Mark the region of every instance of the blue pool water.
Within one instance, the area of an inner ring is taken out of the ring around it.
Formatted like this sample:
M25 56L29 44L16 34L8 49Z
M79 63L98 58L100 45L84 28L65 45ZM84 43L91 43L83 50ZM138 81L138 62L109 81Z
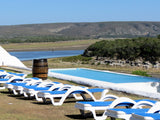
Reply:
M116 73L108 72L104 71L100 71L88 69L81 68L78 68L74 69L55 69L57 70L51 69L50 72L59 73L67 75L75 76L85 78L97 80L102 81L116 83L126 83L143 82L160 82L160 79L148 77L136 76L129 75Z

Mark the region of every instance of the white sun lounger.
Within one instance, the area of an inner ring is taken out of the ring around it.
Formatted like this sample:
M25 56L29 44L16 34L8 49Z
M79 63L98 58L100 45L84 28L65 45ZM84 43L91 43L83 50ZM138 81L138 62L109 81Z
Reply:
M42 80L38 78L34 77L30 78L23 78L15 79L14 81L10 82L4 83L4 87L10 91L12 91L14 86L23 85L28 85L32 84L36 82L42 82Z
M126 109L124 108L120 108L122 109L118 108L108 109L106 110L105 115L111 117L113 119L118 118L128 120L130 119L132 113L139 113L143 112L141 113L148 112L149 110L149 108L141 108L144 106L154 107L156 102L158 101L156 101L147 99L143 99L145 100L142 100L138 102L131 108Z
M18 83L12 84L13 86L12 90L15 95L19 95L24 93L23 92L24 86L37 85L38 85L43 82L42 79L38 78L34 78L36 77L32 78L29 78L25 81L21 83Z
M76 100L75 94L79 94L83 97L79 97L85 99L85 100L87 99L85 95L86 94L88 94L91 98L91 99L96 101L96 99L93 94L95 92L102 92L103 90L103 94L107 92L103 89L98 88L88 89L84 87L78 86L72 86L68 88L63 87L65 88L62 87L61 89L54 91L46 91L38 92L37 96L40 98L42 98L45 103L46 98L47 99L50 99L53 105L55 106L59 106L63 104L67 97L71 96L69 95L74 95L74 96ZM56 98L60 98L60 100L56 102L55 99Z
M37 101L43 101L45 104L46 98L41 96L44 96L42 94L46 93L44 94L47 94L50 92L48 91L61 91L69 89L72 87L73 87L73 85L67 84L58 84L60 85L55 85L50 88L49 90L45 91L40 91L36 92L35 97ZM80 96L75 95L77 94L73 94L68 97L73 97L77 100L79 100L84 99ZM85 88L87 88L86 86Z
M4 85L3 86L10 91L11 90L13 89L13 85L18 83L22 83L25 82L26 78L19 78L15 79L11 82L4 83ZM28 79L28 78L27 77L27 79Z
M63 84L58 82L43 82L38 85L36 86L24 86L23 89L23 93L25 97L37 97L37 93L40 91L52 91L62 86L63 86ZM36 100L42 101L42 98L41 100L39 99Z
M134 105L138 102L142 100L133 100L125 97L121 97L119 98L115 96L115 100L113 101L90 101L92 102L88 101L84 101L76 102L75 107L79 109L82 115L83 114L84 116L84 111L86 111L86 110L91 112L93 115L94 119L99 120L103 120L107 118L108 117L104 114L107 109L114 108L120 106L130 107ZM100 115L100 116L95 113L98 111L104 111L102 115ZM106 99L110 98L109 97L108 98L106 94Z
M132 114L131 118L129 119L132 120L160 120L160 114L158 113L135 113L137 114Z
M10 74L24 78L28 75L23 73L18 73L8 72L6 73Z
M160 102L157 102L154 106L150 108L148 112L144 112L134 113L131 115L130 120L160 120L160 112L159 114L160 110Z
M1 77L0 82L1 86L0 89L4 89L6 88L2 85L5 83L14 82L17 80L18 82L19 80L24 78L26 75L26 74L10 73L6 73L8 74L2 75L4 77Z
M8 73L4 70L0 70L0 78L2 74L3 75L7 74Z

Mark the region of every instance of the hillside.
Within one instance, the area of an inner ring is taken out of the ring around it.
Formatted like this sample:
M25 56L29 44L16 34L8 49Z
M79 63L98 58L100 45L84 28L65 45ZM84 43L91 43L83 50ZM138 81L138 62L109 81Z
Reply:
M22 41L26 41L28 39L37 39L41 38L41 40L39 41L46 39L46 35L48 40L48 41L52 41L54 38L56 41L61 40L72 40L76 39L103 38L117 38L122 37L124 38L142 36L157 36L160 32L160 22L98 22L94 23L60 23L40 24L32 24L20 25L4 26L0 26L0 38L1 42L4 40L8 40L10 39L17 38Z

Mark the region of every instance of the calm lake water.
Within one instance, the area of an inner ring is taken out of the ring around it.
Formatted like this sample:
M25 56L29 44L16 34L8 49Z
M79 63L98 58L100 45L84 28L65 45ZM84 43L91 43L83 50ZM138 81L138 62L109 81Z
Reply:
M14 52L8 52L12 55L15 56L21 60L22 61L37 59L46 58L53 58L62 57L73 56L83 54L84 50L60 50L58 51L30 51Z

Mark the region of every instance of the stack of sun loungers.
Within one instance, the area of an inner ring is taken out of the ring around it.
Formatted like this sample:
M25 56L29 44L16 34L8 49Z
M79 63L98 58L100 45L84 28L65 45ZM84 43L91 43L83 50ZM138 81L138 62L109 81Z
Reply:
M38 78L26 78L25 79L26 75L18 73L9 73L4 71L0 71L4 73L3 75L5 75L0 79L0 83L4 85L2 87L3 89L7 89L11 92L16 95L24 95L24 97L32 98L35 97L37 101L41 101L46 102L47 98L48 100L49 98L53 105L58 106L62 105L67 98L69 97L73 97L78 100L82 99L87 100L91 100L96 101L96 99L93 93L100 92L102 92L102 96L104 96L107 91L103 89L99 88L90 88L82 86L76 86L67 84L63 84L58 82L45 82ZM90 97L91 98L86 98L88 97L84 94L88 94ZM58 102L54 100L58 98L60 98Z
M18 81L16 82L21 81L28 75L21 73L17 73L7 72L3 70L1 70L0 73L0 84L9 83L11 82L15 82ZM0 88L1 89L5 89L5 88L2 84Z
M76 102L75 107L75 108L79 109L81 114L85 116L85 111L90 111L92 114L94 119L99 120L105 120L108 116L112 119L116 119L116 118L128 120L160 120L160 113L159 115L160 107L160 102L152 100L147 99L135 100L130 99L126 97L118 97L114 95L106 94L108 91L107 89L95 88L90 88L82 86L76 86L67 84L63 84L58 82L45 82L38 78L26 78L26 74L16 73L7 72L3 70L0 70L0 84L2 84L0 88L1 89L7 89L11 92L16 95L24 95L24 97L30 98L34 98L38 101L46 102L48 98L54 106L61 106L68 97L73 97L77 100L79 100L83 99L85 101L80 101ZM96 99L96 98L93 93L97 93L95 92L101 92L101 96L100 99ZM101 111L102 113L101 115L97 115L97 111ZM86 95L87 93L90 97L89 99ZM144 106L149 106L145 109ZM59 98L59 101L57 101L57 98ZM77 95L79 94L80 96Z

